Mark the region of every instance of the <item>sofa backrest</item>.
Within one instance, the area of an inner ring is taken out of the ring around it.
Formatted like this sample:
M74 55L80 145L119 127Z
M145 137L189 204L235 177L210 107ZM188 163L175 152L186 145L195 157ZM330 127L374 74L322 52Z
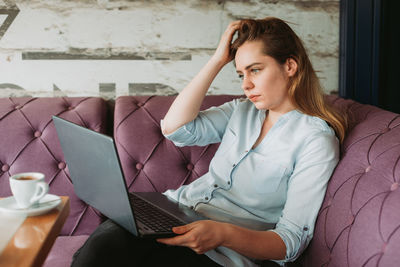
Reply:
M115 105L114 124L109 115L110 111L105 100L97 98L0 98L0 197L11 196L8 179L14 173L28 171L39 171L46 174L46 180L50 185L50 193L70 196L71 204L71 213L62 231L62 235L90 234L104 218L101 214L78 199L74 192L50 115L56 115L94 130L105 133L112 124L118 151L128 187L130 191L163 191L192 182L207 171L209 163L217 148L218 144L201 147L176 147L162 136L160 129L160 122L174 99L172 96L127 96L117 98ZM350 129L341 148L341 159L332 176L317 221L313 239L299 262L304 266L397 266L400 261L400 191L400 115L371 106L335 97L328 97L328 101L350 115ZM206 97L201 109L221 104L240 96L219 95Z
M35 171L44 173L46 182L50 185L49 194L70 196L70 214L62 230L60 235L73 235L88 234L92 232L102 220L102 216L92 208L77 198L74 193L73 188L51 116L56 115L99 132L106 132L109 120L108 107L104 99L91 97L79 98L62 97L64 98L0 98L0 197L7 197L11 195L9 184L9 177L15 173Z
M118 151L129 191L144 192L163 192L168 189L175 189L184 184L190 183L208 171L209 164L219 144L214 144L203 147L194 146L190 147L177 147L162 135L160 125L160 120L164 117L175 97L173 96L126 96L120 97L116 100L114 119L114 135ZM217 96L206 96L200 109L205 109L213 106L217 106L240 96L224 95Z
M400 163L400 115L383 110L375 107L336 97L331 97L327 99L340 109L347 112L350 117L350 129L341 148L341 159L334 172L329 183L326 195L318 216L314 233L314 237L303 258L303 266L399 266L400 260Z

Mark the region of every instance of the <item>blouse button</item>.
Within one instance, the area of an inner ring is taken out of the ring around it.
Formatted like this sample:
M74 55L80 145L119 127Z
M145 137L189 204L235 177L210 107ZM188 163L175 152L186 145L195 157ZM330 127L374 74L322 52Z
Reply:
M210 198L206 197L205 196L205 200L208 200Z
M190 210L191 208L193 211L194 207L195 206L190 206Z
M214 188L217 188L219 186L216 184L214 184Z
M230 181L227 181L227 184L230 185L231 184Z

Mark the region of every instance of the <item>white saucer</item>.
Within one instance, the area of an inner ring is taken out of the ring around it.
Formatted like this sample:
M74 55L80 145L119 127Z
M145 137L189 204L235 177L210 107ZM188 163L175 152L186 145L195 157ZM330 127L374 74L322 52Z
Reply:
M15 200L13 196L5 198L0 200L0 211L11 214L24 214L27 216L34 216L43 214L49 211L57 206L61 203L61 198L58 196L50 194L46 194L39 202L39 203L27 209L22 209L18 207Z

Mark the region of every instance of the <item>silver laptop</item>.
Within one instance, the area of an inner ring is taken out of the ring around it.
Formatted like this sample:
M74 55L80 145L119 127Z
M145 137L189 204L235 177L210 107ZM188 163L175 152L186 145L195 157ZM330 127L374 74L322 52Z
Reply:
M156 238L174 236L171 227L182 225L198 220L207 219L186 206L179 203L158 192L151 192L129 193L125 181L113 138L96 132L60 118L53 115L53 120L70 174L76 195L85 202L136 236Z

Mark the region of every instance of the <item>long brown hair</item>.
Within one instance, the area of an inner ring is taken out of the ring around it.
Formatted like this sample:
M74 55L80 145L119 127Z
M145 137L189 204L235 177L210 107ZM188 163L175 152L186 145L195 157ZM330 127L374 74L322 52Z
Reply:
M297 72L289 81L288 93L292 102L298 110L305 114L318 117L326 121L335 131L340 141L343 142L347 128L347 119L346 114L342 114L327 103L325 102L322 88L310 61L306 51L300 39L287 23L280 19L272 17L257 20L251 19L242 20L238 33L238 38L232 43L232 56L236 54L237 49L247 41L262 41L264 45L264 53L273 58L282 65L290 58L296 61L297 65Z

